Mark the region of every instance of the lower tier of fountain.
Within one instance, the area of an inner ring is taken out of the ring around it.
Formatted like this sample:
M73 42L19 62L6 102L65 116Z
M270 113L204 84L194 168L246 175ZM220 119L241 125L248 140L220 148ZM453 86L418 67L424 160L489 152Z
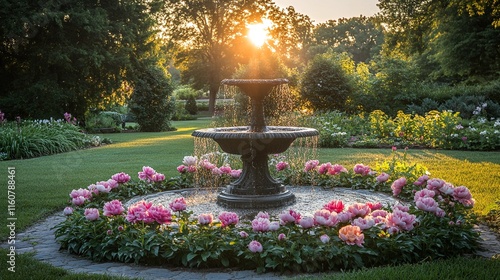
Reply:
M166 207L175 199L180 197L184 197L188 205L187 210L192 211L195 216L205 213L212 213L216 218L222 211L229 211L237 213L242 220L252 220L259 211L265 211L276 219L279 214L286 210L292 209L304 215L313 215L315 211L320 209L326 204L332 200L341 200L347 206L355 203L380 202L385 206L389 206L401 203L398 199L383 193L366 190L354 190L347 188L324 189L320 187L306 186L288 186L287 189L295 194L296 200L293 204L289 205L271 208L257 208L253 209L231 208L216 204L217 198L219 194L219 190L197 189L188 189L164 192L143 196L135 197L124 204L128 207L141 200L151 201L155 204L161 204Z

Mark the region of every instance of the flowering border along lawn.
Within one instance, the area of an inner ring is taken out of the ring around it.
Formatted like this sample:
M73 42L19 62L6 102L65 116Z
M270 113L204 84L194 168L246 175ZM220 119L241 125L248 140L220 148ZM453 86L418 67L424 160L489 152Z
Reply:
M202 213L195 215L191 212L183 197L178 197L168 205L154 205L150 202L140 201L125 209L122 201L131 197L148 193L193 186L193 176L202 173L216 181L222 183L240 174L228 165L218 167L205 159L187 156L178 168L180 176L166 180L164 175L146 166L138 173L139 181L133 182L130 175L118 172L109 179L71 192L70 196L72 205L64 209L67 219L56 227L56 237L62 248L95 261L116 261L190 267L237 267L241 269L254 269L260 272L272 270L314 272L378 266L390 264L411 263L472 253L477 249L479 234L472 229L476 221L471 209L475 202L466 186L455 186L438 178L429 178L422 166L408 164L398 158L377 165L373 168L357 163L351 171L340 165L309 160L302 171L292 171L284 160L275 165L285 182L293 177L298 181L312 185L360 188L388 192L408 203L384 206L380 203L357 203L349 206L338 200L333 200L316 210L313 215L302 215L292 208L274 217L263 211L259 212L252 221L241 221L236 213L222 212L215 218L213 213Z

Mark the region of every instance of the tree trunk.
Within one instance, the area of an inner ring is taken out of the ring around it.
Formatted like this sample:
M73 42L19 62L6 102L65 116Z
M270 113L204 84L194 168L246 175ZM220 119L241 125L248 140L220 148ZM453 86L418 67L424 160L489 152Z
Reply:
M212 116L214 116L215 112L216 98L218 92L219 86L219 84L217 83L213 83L210 85L209 94L209 114Z

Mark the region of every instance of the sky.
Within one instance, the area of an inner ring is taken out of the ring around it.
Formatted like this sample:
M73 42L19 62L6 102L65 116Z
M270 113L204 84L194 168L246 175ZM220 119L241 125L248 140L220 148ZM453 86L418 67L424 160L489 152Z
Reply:
M289 6L293 6L296 12L309 16L314 22L316 24L325 22L331 19L338 19L343 17L347 18L356 17L360 15L371 16L378 12L380 10L376 5L379 0L274 0L277 6L284 8Z

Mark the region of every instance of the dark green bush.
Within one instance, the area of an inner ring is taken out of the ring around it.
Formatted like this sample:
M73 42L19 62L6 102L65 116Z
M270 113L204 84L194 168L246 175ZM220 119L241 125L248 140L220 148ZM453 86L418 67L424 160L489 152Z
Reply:
M186 111L190 114L192 115L196 115L198 113L198 109L196 100L194 96L189 96L189 97L186 102L185 107Z

